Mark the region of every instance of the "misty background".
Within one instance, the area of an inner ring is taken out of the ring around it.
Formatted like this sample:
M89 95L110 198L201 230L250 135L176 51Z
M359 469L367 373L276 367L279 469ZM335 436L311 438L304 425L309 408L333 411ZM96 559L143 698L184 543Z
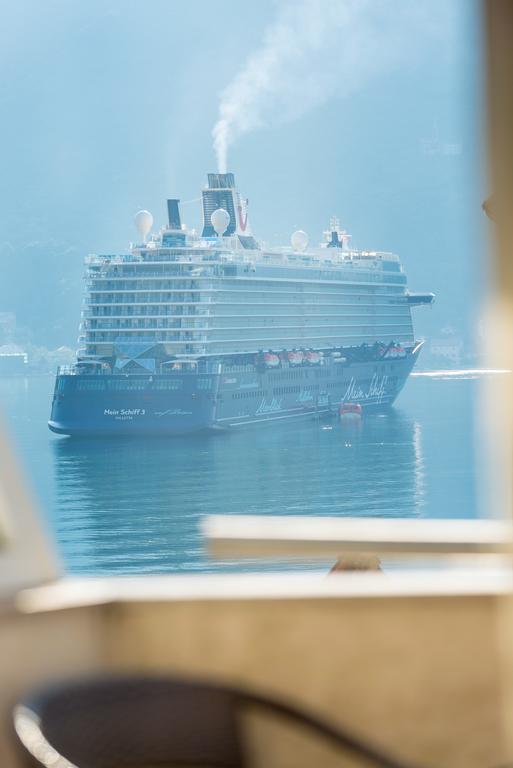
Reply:
M16 340L21 344L76 347L82 294L83 257L87 254L125 252L135 235L133 216L141 207L152 211L157 226L165 222L165 198L197 199L209 173L218 168L211 140L224 92L258 52L284 7L294 17L294 4L267 0L252 4L232 1L118 0L24 0L3 4L0 34L0 163L2 183L0 187L0 312L16 313ZM255 124L236 137L229 149L227 169L234 172L241 192L247 196L254 235L270 244L288 243L292 231L302 227L316 244L332 215L339 216L355 247L394 251L400 255L408 275L410 289L437 293L434 309L416 312L417 336L434 337L451 326L471 351L479 334L479 306L486 274L483 264L485 222L480 203L488 193L483 166L483 69L479 9L475 0L397 0L357 3L340 0L341 8L357 6L358 29L345 25L325 37L330 55L313 57L311 74L303 61L302 76L273 94ZM190 226L200 225L200 202L184 202L181 218ZM323 66L339 79L314 100L310 94L327 78ZM304 45L301 25L291 25L291 52Z

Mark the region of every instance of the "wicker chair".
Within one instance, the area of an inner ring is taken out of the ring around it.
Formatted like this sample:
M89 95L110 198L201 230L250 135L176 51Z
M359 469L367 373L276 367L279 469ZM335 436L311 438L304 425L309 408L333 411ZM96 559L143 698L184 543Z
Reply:
M384 768L406 768L404 765L343 731L289 705L244 691L191 680L132 676L97 678L63 683L38 691L16 706L14 712L14 727L25 765L52 768L116 768L122 767L140 768L198 766L213 768L247 768L248 762L241 722L246 709L257 709L273 717L283 719L326 739L344 754Z

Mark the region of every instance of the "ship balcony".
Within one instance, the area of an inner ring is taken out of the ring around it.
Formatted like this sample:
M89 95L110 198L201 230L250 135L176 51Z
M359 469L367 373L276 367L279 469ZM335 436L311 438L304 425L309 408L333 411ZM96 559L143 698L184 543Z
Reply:
M409 306L429 306L433 304L435 300L435 295L432 293L416 293L407 291L405 295L406 300Z
M65 375L67 376L72 375L76 375L77 373L76 365L61 365L63 366L58 366L57 371L57 376L61 376Z
M143 258L138 254L114 255L104 255L90 254L84 258L84 263L88 266L95 266L116 265L128 263L141 262Z
M193 329L198 330L205 331L209 330L202 321L193 322L171 316L162 318L150 317L138 317L115 319L104 317L85 321L88 331L123 332L136 332L149 331L153 332L189 330Z
M88 320L114 319L118 320L135 319L190 318L191 316L208 318L212 314L206 309L196 308L191 306L187 308L187 311L183 311L182 307L177 306L175 311L171 310L163 311L157 304L154 311L148 310L148 305L144 305L144 311L136 306L126 305L125 303L126 311L121 311L120 309L109 304L96 308L83 309L81 313L81 317Z

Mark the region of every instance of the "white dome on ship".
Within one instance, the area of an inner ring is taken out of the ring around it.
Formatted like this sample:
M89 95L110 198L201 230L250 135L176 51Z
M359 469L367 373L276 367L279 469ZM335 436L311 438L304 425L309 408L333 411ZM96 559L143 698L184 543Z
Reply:
M154 220L152 215L149 211L145 210L141 210L135 215L134 220L137 229L143 240L145 241L153 225Z
M291 236L291 242L292 246L295 251L303 252L306 248L308 244L309 239L307 233L302 230L296 230Z
M229 225L230 221L230 214L226 210L222 208L217 208L211 215L211 222L213 227L215 231L218 236L222 236L226 231Z

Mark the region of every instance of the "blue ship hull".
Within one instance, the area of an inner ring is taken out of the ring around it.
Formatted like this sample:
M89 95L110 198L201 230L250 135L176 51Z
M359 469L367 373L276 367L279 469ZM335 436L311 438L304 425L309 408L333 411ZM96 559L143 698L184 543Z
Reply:
M403 386L419 353L417 349L403 358L354 363L331 361L329 365L288 367L283 369L259 370L246 366L233 367L216 373L177 372L155 375L134 375L62 374L57 376L49 426L53 432L66 435L178 435L208 430L225 429L280 420L336 413L340 403L358 403L365 409L384 409L392 405Z

